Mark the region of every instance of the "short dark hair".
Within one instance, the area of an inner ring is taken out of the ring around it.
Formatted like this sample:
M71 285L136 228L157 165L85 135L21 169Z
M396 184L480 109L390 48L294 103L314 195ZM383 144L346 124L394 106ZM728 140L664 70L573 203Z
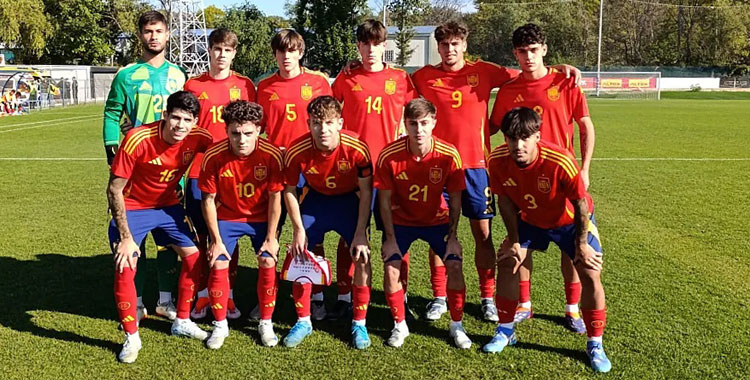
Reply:
M139 32L143 30L144 27L150 24L160 22L167 26L167 21L165 16L161 13L157 11L148 11L140 15L138 22L138 28Z
M196 96L190 92L184 91L179 91L170 95L167 100L167 104L166 109L167 113L172 113L176 109L184 110L191 113L194 117L198 117L200 110L200 104Z
M435 40L439 43L444 40L452 38L457 37L465 41L467 38L469 33L467 28L464 24L454 21L450 21L445 23L444 23L437 27L434 32Z
M427 115L431 115L434 117L436 113L436 109L434 105L428 100L423 98L415 98L410 101L406 106L404 110L404 115L405 119L415 120L423 117Z
M228 105L224 107L222 115L227 127L228 125L235 123L241 124L250 122L257 126L259 125L263 117L263 109L259 104L245 100L238 100L229 103Z
M305 48L305 43L303 37L298 32L293 29L282 29L272 38L271 43L272 50L274 54L278 51L300 50L300 52L304 52Z
M236 34L230 30L225 28L218 28L211 32L208 38L209 49L218 44L223 44L236 49L238 43L238 39Z
M387 30L383 24L380 21L372 19L368 19L358 26L356 32L357 41L364 43L369 43L373 42L378 44L386 41L387 34Z
M309 103L307 109L308 115L311 120L326 120L332 118L337 118L341 117L342 107L340 103L333 97L329 95L323 95L315 98Z
M514 32L512 39L514 48L536 44L544 45L546 42L546 36L542 28L537 25L532 23L529 23L517 28Z
M506 137L513 139L522 140L527 138L539 131L542 121L538 113L529 108L523 107L518 107L512 109L504 115L501 124L501 130Z

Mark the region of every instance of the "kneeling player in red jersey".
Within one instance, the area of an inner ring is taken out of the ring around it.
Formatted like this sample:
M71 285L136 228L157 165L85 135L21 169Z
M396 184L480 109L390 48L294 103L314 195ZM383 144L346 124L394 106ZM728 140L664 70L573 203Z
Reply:
M204 341L208 335L189 319L190 305L194 295L194 286L201 274L202 266L198 263L199 253L193 241L194 237L187 224L184 209L180 206L176 191L180 179L191 163L196 153L205 151L212 141L210 134L204 130L194 127L200 108L197 98L188 92L181 91L168 96L165 120L133 129L127 135L113 161L107 194L113 218L109 228L109 237L115 258L115 272L114 293L120 319L127 337L118 358L121 362L131 363L136 360L141 344L136 317L137 299L134 278L140 253L139 246L147 234L151 231L157 245L173 247L182 258L182 269L179 277L177 315L171 329L172 334L193 337Z
M602 337L606 319L605 293L600 278L603 261L602 250L593 213L593 201L587 192L575 159L562 147L541 141L540 129L541 119L536 112L528 108L515 108L506 114L500 124L506 143L495 149L488 160L492 191L499 196L499 209L509 235L498 252L497 287L496 301L500 321L492 340L483 347L484 352L497 353L516 342L514 327L514 316L519 296L519 267L534 250L546 250L552 241L572 259L582 283L582 312L588 336L587 352L593 369L598 372L607 372L612 368L602 346Z
M293 229L292 255L306 257L304 252L322 243L326 232L335 231L344 239L350 250L342 254L351 254L354 264L352 342L356 349L365 349L371 344L365 325L371 285L370 250L366 232L370 217L370 207L372 196L372 163L367 145L358 139L355 133L342 130L341 104L331 96L322 96L313 100L308 106L308 121L310 132L297 139L285 153L285 185L284 197ZM298 320L284 339L284 346L294 347L301 343L312 331L310 304L312 285L294 282L293 293ZM298 201L296 188L300 175L304 176L306 184Z
M281 192L283 188L281 151L265 139L259 137L263 110L258 104L240 100L231 103L224 108L223 116L226 122L226 133L228 138L211 146L206 152L202 165L199 187L203 195L202 208L211 240L207 255L211 269L208 286L215 327L206 344L211 349L219 349L229 334L227 321L228 299L230 290L229 277L230 258L233 254L239 238L249 235L258 258L258 275L257 294L261 310L261 316L258 328L262 343L267 347L276 346L278 339L273 331L271 319L275 305L276 287L276 266L279 246L276 233L281 211Z
M447 302L451 317L450 334L457 347L465 349L470 348L472 343L462 325L463 310L466 294L462 263L462 248L457 239L457 230L461 208L461 192L466 186L460 157L455 147L433 136L432 132L436 123L436 110L433 104L421 97L408 102L404 112L407 135L385 146L378 159L375 186L379 192L378 200L384 229L382 252L384 263L384 291L394 319L395 325L387 344L393 347L401 347L409 333L404 310L404 291L400 278L402 254L408 251L411 244L418 239L426 241L430 247L445 263L447 275ZM444 190L448 193L448 206L443 195Z

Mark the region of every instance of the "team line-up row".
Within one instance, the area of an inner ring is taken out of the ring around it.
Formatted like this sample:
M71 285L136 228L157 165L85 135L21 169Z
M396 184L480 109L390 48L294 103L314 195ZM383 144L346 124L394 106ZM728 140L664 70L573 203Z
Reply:
M265 346L278 344L271 320L278 284L276 268L279 252L277 230L287 212L294 230L289 256L309 261L329 230L342 236L337 257L339 297L334 316L352 316L352 345L361 350L371 345L365 323L371 283L370 254L366 231L373 211L378 229L383 230L384 290L395 321L388 345L399 348L407 336L405 291L407 283L409 247L418 238L430 244L431 281L435 298L428 306L426 318L433 321L448 310L452 319L449 334L460 349L473 345L461 323L466 293L462 267L463 250L455 235L461 212L470 219L484 319L499 322L493 339L482 347L485 352L499 352L516 341L514 324L532 316L529 294L530 254L555 242L563 253L562 267L566 291L566 324L571 330L588 335L587 350L593 370L607 372L611 366L601 343L607 312L600 278L602 259L591 199L586 190L594 136L585 97L569 73L579 74L570 66L546 67L542 61L547 51L543 30L531 23L516 29L512 41L521 72L480 61L465 61L467 29L450 21L434 31L442 63L420 69L411 76L382 62L386 32L382 23L370 19L357 28L357 45L362 60L340 72L331 89L325 76L299 66L305 43L295 30L280 30L271 43L280 70L255 87L249 79L230 71L238 42L233 32L218 28L209 37L211 70L186 82L181 70L163 59L167 23L159 13L147 12L138 22L144 50L141 62L122 69L115 78L105 109L104 140L112 170L107 194L113 216L109 234L116 260L115 299L126 339L118 358L123 362L134 362L142 345L136 326L144 311L137 288L137 262L149 231L158 245L170 248L159 252L156 260L177 254L182 258L175 306L168 286L161 285L157 313L173 318L172 334L205 339L209 348L220 348L229 333L226 314L236 313L230 287L238 237L249 235L258 257L258 331ZM323 311L321 290L308 283L292 283L298 320L282 342L294 348L312 333L311 318ZM495 211L494 194L498 195L498 210L509 234L496 252L489 231ZM205 316L208 307L216 319L210 336L189 319L197 288L193 317ZM573 148L574 120L580 126L582 166L577 165ZM489 134L503 132L506 143L489 153ZM177 188L187 170L185 209L178 203ZM500 86L491 119L487 117L491 90ZM120 144L119 131L127 132Z

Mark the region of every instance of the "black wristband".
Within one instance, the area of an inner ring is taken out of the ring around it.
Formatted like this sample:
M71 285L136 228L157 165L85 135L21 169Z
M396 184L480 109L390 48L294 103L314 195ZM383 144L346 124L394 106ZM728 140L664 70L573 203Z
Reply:
M115 156L118 149L118 145L105 145L105 150L107 158L107 162L109 166L111 166L113 162Z

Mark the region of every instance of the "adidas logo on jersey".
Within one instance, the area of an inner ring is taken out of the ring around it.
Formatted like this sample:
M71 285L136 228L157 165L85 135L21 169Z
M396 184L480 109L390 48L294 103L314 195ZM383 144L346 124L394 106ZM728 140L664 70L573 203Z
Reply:
M514 101L514 103L520 103L524 101L524 99L522 95L520 94L518 94Z
M274 92L269 98L269 101L273 101L278 100L280 99L277 93Z
M305 174L319 174L318 170L314 167L312 167L306 171Z
M161 159L158 157L148 162L150 164L160 166L162 165Z
M503 183L503 186L514 187L512 186L517 186L516 182L511 178L508 179L508 180Z
M396 176L397 179L402 180L409 180L408 176L406 172L402 172Z
M230 169L227 169L227 170L221 173L220 176L221 177L228 178L232 178L234 177L233 174Z
M209 98L206 92L204 92L206 91L202 92L198 98L200 100L208 100Z
M435 87L444 87L444 85L441 79L439 77L433 84L432 86Z
M139 91L152 91L152 87L149 83L144 81L139 88Z
M358 83L352 87L351 91L356 92L362 91L363 90L360 84Z

